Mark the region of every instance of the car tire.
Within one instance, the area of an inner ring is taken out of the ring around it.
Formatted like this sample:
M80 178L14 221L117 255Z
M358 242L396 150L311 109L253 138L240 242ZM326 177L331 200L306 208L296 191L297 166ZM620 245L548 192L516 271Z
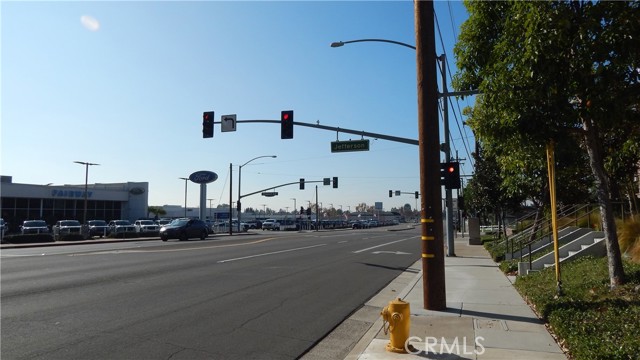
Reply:
M203 230L200 237L201 240L205 240L208 235L207 231L205 230Z
M161 236L161 240L165 242L169 239L168 238L167 236Z

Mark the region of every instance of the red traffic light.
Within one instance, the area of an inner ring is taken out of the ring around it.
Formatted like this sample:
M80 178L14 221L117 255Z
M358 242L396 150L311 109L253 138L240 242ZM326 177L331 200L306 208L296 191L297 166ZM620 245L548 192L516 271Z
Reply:
M294 115L293 110L287 110L281 112L281 139L292 139L293 135Z
M456 169L452 166L449 166L447 169L447 170L449 173L453 173L455 170Z

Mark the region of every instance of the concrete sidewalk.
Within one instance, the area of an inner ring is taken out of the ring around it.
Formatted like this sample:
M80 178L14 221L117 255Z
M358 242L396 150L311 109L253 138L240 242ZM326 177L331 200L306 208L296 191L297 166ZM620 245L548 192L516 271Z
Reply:
M397 296L410 303L411 317L410 343L415 349L412 354L398 354L385 351L385 346L389 341L389 335L385 335L382 329L383 322L381 316L345 358L349 360L392 359L485 359L554 360L567 359L545 327L515 289L509 279L503 274L484 248L479 245L468 245L467 238L458 238L455 243L456 257L447 257L445 262L447 307L446 311L429 311L423 309L423 291L421 261L416 262L405 274L411 274L412 278L404 289L396 296L387 295L384 302L380 296L374 297L366 306L377 306L380 310Z

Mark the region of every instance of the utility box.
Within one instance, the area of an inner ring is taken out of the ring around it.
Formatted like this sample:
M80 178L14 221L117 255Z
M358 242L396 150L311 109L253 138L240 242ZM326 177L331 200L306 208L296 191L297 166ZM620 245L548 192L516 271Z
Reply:
M482 242L480 236L480 225L479 218L475 217L470 217L472 218L468 218L469 237L468 244L471 245L482 245Z

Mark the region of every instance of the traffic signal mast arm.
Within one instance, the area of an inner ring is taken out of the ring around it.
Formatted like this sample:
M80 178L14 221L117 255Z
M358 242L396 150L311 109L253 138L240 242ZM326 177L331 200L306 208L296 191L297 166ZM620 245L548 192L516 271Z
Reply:
M331 131L351 134L370 137L390 141L397 142L414 145L418 145L419 144L418 140L411 139L381 134L374 133L358 130L354 130L342 128L302 122L298 122L294 121L293 124L295 125L308 127ZM268 123L281 124L281 120L237 120L236 123ZM215 122L216 125L222 122Z
M286 186L293 185L298 185L301 183L298 181L295 182L287 183L279 185L273 186L260 190L250 193L242 195L240 195L239 199L260 193L270 190ZM305 180L305 183L324 183L324 180L313 181Z

